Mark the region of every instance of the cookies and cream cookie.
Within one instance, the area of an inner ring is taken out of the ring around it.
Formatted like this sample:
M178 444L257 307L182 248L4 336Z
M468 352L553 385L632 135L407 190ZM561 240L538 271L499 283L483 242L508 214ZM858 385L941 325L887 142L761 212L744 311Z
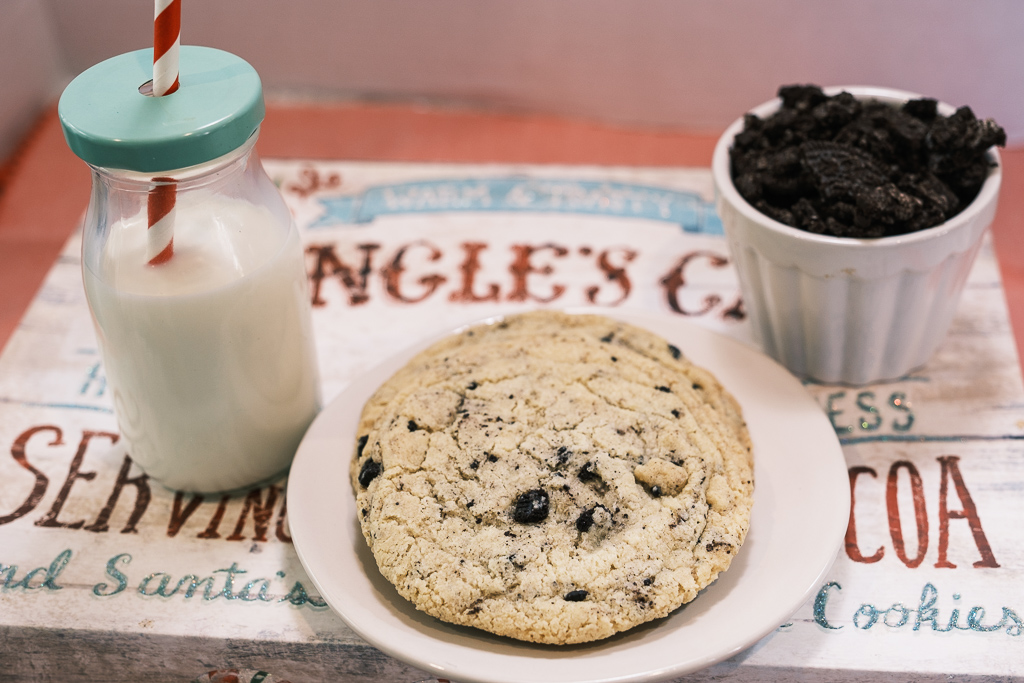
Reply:
M577 643L599 639L669 613L693 598L729 566L748 529L753 488L750 444L739 406L710 373L691 364L678 349L647 331L602 317L536 311L476 327L441 341L414 358L368 400L360 421L351 472L362 530L383 575L418 608L442 620L524 640L546 643Z

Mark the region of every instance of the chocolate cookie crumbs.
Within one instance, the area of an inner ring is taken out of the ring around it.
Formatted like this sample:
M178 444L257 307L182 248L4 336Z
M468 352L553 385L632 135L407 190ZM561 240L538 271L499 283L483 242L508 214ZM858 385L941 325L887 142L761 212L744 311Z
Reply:
M588 461L580 469L577 475L578 479L582 482L589 482L600 481L600 476L594 469L593 463Z
M516 522L526 524L533 524L541 522L547 518L549 510L549 496L543 489L533 489L522 494L516 499L513 513L513 517Z
M599 510L604 510L604 507L598 505L585 510L580 514L575 523L576 528L580 533L585 533L591 529L595 522L595 513Z
M961 107L948 117L938 114L935 99L913 99L898 107L877 101L859 100L846 91L830 97L815 85L793 85L780 87L781 109L764 119L748 113L731 149L732 177L738 192L756 209L779 222L814 233L839 237L875 238L908 233L939 225L964 209L977 196L991 166L985 152L993 146L1005 146L1006 134L992 119L978 120L968 106Z
M379 476L382 470L380 463L370 459L364 462L360 470L358 477L359 484L364 488L368 487L371 482L378 476Z

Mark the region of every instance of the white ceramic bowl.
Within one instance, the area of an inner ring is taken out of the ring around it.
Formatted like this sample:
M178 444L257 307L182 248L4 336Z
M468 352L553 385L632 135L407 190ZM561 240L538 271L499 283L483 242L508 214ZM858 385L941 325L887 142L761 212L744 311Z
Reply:
M732 181L729 155L734 137L744 128L742 116L727 129L715 147L712 166L717 205L737 271L754 335L765 351L796 375L820 382L861 385L896 379L925 364L945 336L984 233L994 218L1001 179L1001 161L995 148L988 151L992 166L978 196L960 213L941 225L910 234L873 239L839 238L815 234L782 224L757 211L738 193ZM899 104L920 95L891 89L868 87L826 88L828 95L845 90L856 97ZM781 106L778 97L751 110L763 119ZM955 108L940 102L939 113L949 116Z

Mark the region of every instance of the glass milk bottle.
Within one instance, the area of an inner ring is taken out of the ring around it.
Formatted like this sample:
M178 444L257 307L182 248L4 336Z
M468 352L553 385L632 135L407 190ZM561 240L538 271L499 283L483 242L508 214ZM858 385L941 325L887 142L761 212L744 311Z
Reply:
M200 492L226 491L254 484L286 470L321 401L303 253L291 214L258 159L254 146L264 111L261 82L253 67L234 55L209 48L186 46L180 50L179 90L158 99L142 93L151 75L152 51L124 54L92 67L70 83L60 100L59 113L69 147L92 169L92 194L83 229L83 279L118 423L130 456L148 475L173 489Z

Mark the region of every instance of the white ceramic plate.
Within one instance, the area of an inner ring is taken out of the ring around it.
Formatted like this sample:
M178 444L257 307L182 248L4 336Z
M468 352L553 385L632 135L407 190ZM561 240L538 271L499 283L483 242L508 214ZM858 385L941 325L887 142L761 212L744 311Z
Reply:
M645 328L666 338L696 363L712 371L742 405L755 448L755 501L748 538L729 569L690 603L669 616L596 643L570 646L535 645L441 622L416 610L381 576L361 534L348 477L358 418L365 400L424 344L392 358L356 380L321 412L308 431L296 455L288 483L289 520L295 548L304 567L326 601L356 633L381 650L435 676L463 683L614 683L662 681L707 667L742 651L784 623L819 588L841 545L849 517L848 475L839 442L827 417L801 384L777 363L748 347L678 317L613 310L600 312Z

